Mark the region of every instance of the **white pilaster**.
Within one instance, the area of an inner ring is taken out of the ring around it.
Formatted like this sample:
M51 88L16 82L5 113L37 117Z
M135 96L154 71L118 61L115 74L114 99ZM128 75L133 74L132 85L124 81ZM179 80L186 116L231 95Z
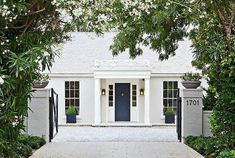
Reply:
M99 78L95 78L95 85L94 83L95 87L95 92L94 90L95 96L95 117L94 124L97 125L101 123L101 105L100 101L101 102L100 96L100 92L101 82L100 84L101 80Z
M145 95L144 93L145 97L144 112L145 112L144 115L144 120L145 124L150 124L150 78L145 78L145 93L144 91Z

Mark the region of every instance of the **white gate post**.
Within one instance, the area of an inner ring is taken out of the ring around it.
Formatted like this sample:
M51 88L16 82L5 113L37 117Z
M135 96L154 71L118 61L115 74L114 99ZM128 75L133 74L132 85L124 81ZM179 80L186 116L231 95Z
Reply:
M203 102L202 104L203 93L202 89L183 89L182 92L182 138L184 138L191 135L192 136L198 136L202 135L202 110Z
M29 135L37 136L45 138L46 141L49 142L49 103L50 93L50 89L42 88L44 89L37 89L35 90L37 91L33 92L31 100L29 100L28 107L29 105L28 115L27 127L27 131Z

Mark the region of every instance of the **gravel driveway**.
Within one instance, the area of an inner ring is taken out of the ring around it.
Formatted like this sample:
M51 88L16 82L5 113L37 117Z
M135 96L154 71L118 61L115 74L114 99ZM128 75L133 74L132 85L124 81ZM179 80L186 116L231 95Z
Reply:
M95 127L73 126L61 126L63 127L59 127L59 131L55 138L54 137L53 142L177 142L177 136L175 127Z

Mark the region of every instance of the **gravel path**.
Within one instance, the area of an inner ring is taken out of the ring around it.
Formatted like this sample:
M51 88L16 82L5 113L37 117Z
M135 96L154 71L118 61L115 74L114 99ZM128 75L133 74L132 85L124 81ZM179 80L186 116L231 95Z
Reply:
M61 126L63 127L59 127L59 131L55 138L54 137L53 142L177 142L177 136L175 127L92 127L70 126L65 126L67 127Z

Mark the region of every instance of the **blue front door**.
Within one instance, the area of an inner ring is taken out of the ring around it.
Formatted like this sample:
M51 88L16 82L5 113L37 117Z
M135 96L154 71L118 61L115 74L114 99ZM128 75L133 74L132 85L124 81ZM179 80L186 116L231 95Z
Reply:
M130 121L130 84L128 83L116 83L115 86L115 121Z

